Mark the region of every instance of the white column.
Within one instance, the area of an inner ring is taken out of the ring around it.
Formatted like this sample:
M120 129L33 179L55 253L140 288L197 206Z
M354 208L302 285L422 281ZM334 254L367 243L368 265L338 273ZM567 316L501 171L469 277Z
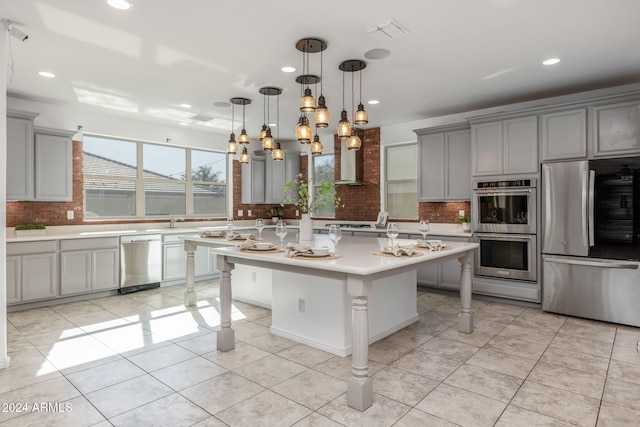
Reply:
M369 338L368 317L368 297L371 291L371 277L360 277L349 275L347 279L347 288L348 292L352 297L352 376L347 382L348 387L347 392L347 400L348 406L363 412L373 404L372 380L368 374L368 342Z
M473 320L471 312L472 281L471 272L472 250L468 250L463 257L458 258L461 265L460 286L461 311L458 317L458 331L465 333L473 333Z
M195 258L194 258L197 247L193 242L187 241L185 239L184 246L186 253L186 290L184 296L185 306L195 306L197 302L197 295L194 289L195 283Z
M217 255L217 264L218 268L221 272L220 279L220 306L221 328L217 333L217 349L221 351L227 351L235 348L235 332L231 327L231 309L232 305L231 282L231 272L234 268L234 264L227 261L226 257L222 255Z
M7 143L6 138L6 95L7 89L6 84L7 78L6 74L7 66L6 62L8 47L8 33L5 25L0 25L0 133L0 203L3 209L0 209L0 241L0 369L9 367L10 359L8 355L7 332L7 313L6 306L7 302L6 297L7 292L6 275L6 208L6 164Z

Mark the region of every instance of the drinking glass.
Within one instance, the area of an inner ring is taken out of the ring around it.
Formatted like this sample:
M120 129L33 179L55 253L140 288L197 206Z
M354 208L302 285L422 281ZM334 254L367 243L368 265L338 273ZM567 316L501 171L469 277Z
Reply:
M278 236L281 242L281 248L283 248L283 240L287 233L287 227L285 222L281 220L276 224L276 228L275 230L276 236Z
M258 230L259 236L258 238L261 239L261 233L264 228L264 223L263 219L259 219L261 218L257 219L256 218L255 227Z
M388 237L391 241L391 245L393 248L394 244L394 240L398 237L399 233L399 228L397 223L389 223L387 226L386 233Z
M422 220L421 220L419 224L419 230L421 233L423 237L423 244L426 240L426 236L430 229L428 221Z
M331 224L329 230L329 237L332 242L334 246L334 254L337 254L337 245L342 236L342 232L340 226L335 224Z
M229 217L226 221L226 223L227 229L229 233L233 230L234 226L234 221L232 217Z

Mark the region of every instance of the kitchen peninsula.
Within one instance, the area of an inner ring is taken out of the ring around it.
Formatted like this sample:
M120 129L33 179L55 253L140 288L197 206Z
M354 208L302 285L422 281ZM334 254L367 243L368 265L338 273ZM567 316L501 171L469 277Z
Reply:
M241 250L236 246L222 245L220 240L203 237L183 237L187 259L187 287L184 300L187 305L195 305L194 276L194 255L198 246L210 247L217 256L217 265L221 273L220 288L221 329L217 336L217 349L223 351L233 350L235 343L235 334L231 326L231 293L232 271L236 264L266 268L273 271L272 333L290 338L329 351L327 343L342 342L333 352L345 356L350 351L352 355L352 376L348 381L347 401L349 406L362 411L373 403L372 380L368 375L368 345L416 321L416 270L421 265L457 258L461 265L460 285L461 311L458 317L458 331L470 334L473 330L471 310L471 264L477 243L448 243L447 249L437 252L419 251L420 255L398 257L373 255L388 242L384 238L345 237L337 247L340 258L328 260L285 257L284 252L262 253ZM313 246L329 245L327 236L315 235ZM399 244L414 242L399 240Z

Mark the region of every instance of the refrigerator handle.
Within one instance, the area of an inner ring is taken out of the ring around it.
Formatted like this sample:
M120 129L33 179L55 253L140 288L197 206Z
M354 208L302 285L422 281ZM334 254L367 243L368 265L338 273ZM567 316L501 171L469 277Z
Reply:
M595 171L590 169L589 174L589 185L588 208L589 246L594 246L595 242L594 234L595 235L594 223L595 207L594 203L595 185Z
M543 252L546 252L546 247L550 241L549 236L551 225L552 218L551 213L551 191L550 193L551 185L551 181L550 177L549 166L545 164L542 165L542 170L544 182L544 220L542 224L543 230L543 245L544 247Z
M582 225L581 230L583 246L589 248L589 182L589 177L590 171L583 171L582 184L582 202L581 204L582 208L581 217Z

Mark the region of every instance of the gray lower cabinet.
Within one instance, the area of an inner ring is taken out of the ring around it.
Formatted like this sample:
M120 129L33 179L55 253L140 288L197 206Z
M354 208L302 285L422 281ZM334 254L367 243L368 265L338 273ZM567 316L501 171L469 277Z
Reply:
M441 262L438 264L430 264L418 269L418 284L454 290L460 290L460 262L456 259ZM472 239L447 236L427 235L427 239L439 239L444 241L463 242L470 242ZM411 238L418 238L416 235Z
M184 244L179 239L177 235L163 235L163 268L162 281L165 282L180 280L184 281L186 278L186 253L184 249ZM216 273L216 263L214 255L212 255L208 248L199 246L194 254L195 260L195 278L212 275Z
M119 285L119 257L118 240L115 236L107 238L62 240L60 257L61 271L61 295L64 296L106 290L118 289Z
M49 241L9 243L6 245L7 251L7 295L9 304L54 298L59 296L57 241Z

